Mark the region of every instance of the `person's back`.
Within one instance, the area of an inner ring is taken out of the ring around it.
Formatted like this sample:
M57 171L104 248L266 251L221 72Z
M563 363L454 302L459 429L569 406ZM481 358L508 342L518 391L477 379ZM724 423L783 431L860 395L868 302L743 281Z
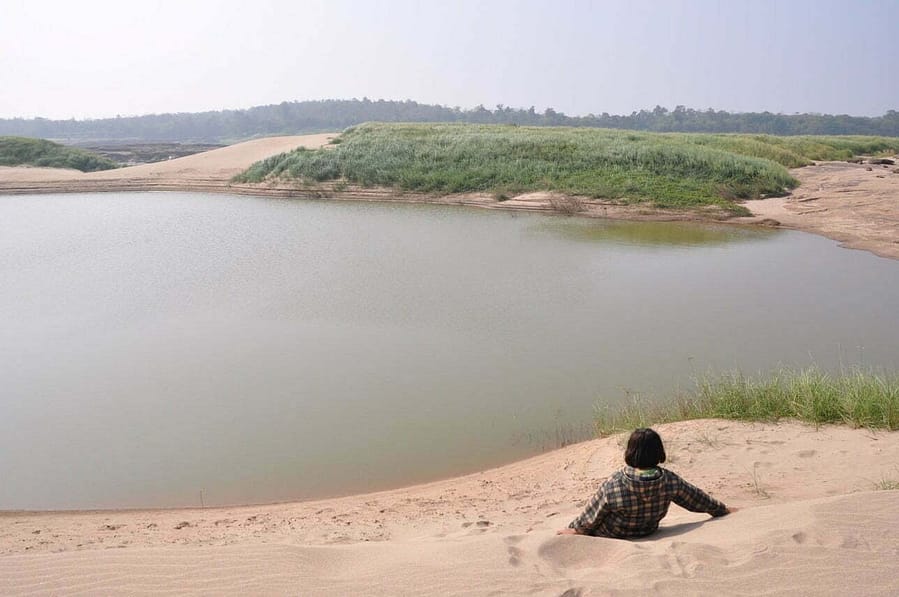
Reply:
M580 534L624 538L646 536L656 531L671 502L694 512L705 512L715 516L721 516L730 512L725 505L672 472L657 465L667 459L660 437L651 429L638 429L631 434L625 454L626 467L616 472L603 483L586 508L561 534Z

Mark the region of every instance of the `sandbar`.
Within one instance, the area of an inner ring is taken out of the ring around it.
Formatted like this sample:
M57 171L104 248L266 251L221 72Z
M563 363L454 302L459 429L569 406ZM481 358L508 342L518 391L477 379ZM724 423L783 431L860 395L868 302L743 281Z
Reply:
M309 184L292 180L278 180L255 184L232 184L231 179L255 162L301 146L312 149L326 146L338 133L261 138L210 151L161 162L91 173L69 170L22 167L0 167L0 194L123 191L181 191L218 192L297 198L366 201L421 202L630 220L681 221L724 221L731 224L782 227L814 233L839 241L845 247L869 251L883 257L899 259L899 168L894 166L833 162L823 162L790 171L801 185L789 196L744 202L754 216L734 218L716 208L684 211L657 209L647 205L621 205L614 202L542 192L527 193L500 201L492 195L475 193L444 195L406 192L334 182Z

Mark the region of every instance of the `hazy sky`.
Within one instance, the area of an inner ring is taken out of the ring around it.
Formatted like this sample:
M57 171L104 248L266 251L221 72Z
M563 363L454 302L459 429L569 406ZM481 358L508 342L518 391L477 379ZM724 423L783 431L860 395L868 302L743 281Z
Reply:
M899 32L899 0L665 1L393 0L204 0L80 1L0 0L0 117L78 118L247 107L293 100L337 98L407 99L467 108L477 105L552 108L571 114L627 113L659 104L738 111L815 112L878 115L899 107L899 70L895 62Z

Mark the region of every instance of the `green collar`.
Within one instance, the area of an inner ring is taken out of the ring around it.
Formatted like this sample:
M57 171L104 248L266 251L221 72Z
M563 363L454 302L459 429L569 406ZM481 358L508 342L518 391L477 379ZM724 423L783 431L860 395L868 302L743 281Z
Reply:
M654 478L660 476L660 470L656 467L645 469L630 468L633 472L634 476L641 478Z

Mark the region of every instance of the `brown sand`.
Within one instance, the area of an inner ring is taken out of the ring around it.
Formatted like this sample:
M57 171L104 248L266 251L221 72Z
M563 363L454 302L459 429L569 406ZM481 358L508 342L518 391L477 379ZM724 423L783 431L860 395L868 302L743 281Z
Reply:
M578 512L599 481L621 465L622 436L589 441L483 473L397 490L314 502L212 509L34 513L0 514L0 595L100 594L475 594L602 595L607 594L894 595L899 587L894 571L899 551L899 491L875 489L899 480L899 434L829 426L818 429L797 423L757 424L707 420L660 425L670 457L668 466L740 511L717 520L673 506L659 533L639 542L556 535Z
M770 218L787 227L819 234L840 241L844 247L866 250L884 257L899 259L899 172L896 166L871 165L840 162L823 162L816 165L793 170L790 173L800 181L800 186L789 197L747 202L747 206L759 219Z

